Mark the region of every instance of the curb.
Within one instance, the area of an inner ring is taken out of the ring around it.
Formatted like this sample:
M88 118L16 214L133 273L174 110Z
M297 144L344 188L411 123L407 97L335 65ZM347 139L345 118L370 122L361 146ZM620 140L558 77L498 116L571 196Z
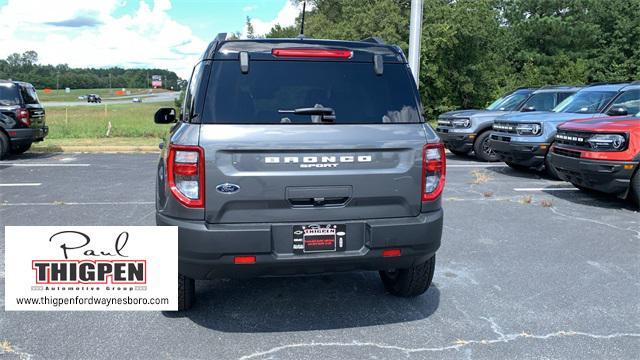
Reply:
M37 148L30 149L29 152L36 153L68 152L83 153L159 153L160 149L156 146L151 146L147 145L141 146L125 146L127 145L120 146L114 145L112 146L61 146Z

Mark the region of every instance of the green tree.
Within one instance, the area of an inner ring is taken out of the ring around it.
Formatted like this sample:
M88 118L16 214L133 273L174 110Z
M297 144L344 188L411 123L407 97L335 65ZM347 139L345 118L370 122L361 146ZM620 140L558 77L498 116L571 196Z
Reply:
M468 108L484 106L506 88L515 86L509 79L511 75L509 64L503 56L509 52L505 43L505 28L501 27L498 15L497 2L493 0L460 0L456 1L426 0L425 4L422 34L420 87L425 109L431 117L441 112L458 107Z
M248 16L246 16L246 24L247 38L250 39L255 39L254 28L251 22L251 18Z
M58 84L60 88L68 87L75 88L103 88L108 87L110 83L113 88L141 88L148 87L147 74L162 75L164 82L164 86L168 88L172 86L176 87L180 79L174 72L162 69L136 69L108 68L99 69L91 68L70 68L67 64L51 65L44 65L38 64L38 54L34 51L28 51L22 54L12 54L5 60L0 60L0 78L26 81L31 83L38 88L50 87L55 89ZM111 75L111 82L108 80Z
M264 36L267 38L292 38L296 37L299 33L299 26L293 26L283 27L279 24L277 24Z

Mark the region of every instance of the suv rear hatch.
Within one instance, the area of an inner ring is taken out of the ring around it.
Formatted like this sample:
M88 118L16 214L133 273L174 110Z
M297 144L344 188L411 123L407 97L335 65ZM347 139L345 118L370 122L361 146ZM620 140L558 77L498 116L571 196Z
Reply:
M418 216L421 210L423 154L428 132L419 114L420 106L416 89L406 63L385 60L383 73L374 70L373 53L366 57L360 52L347 57L307 58L304 52L285 58L276 55L275 49L268 57L250 61L247 71L242 70L238 57L218 59L210 63L210 74L201 116L200 146L204 149L205 167L205 216L208 223L331 221ZM302 108L319 108L318 112L294 110ZM335 54L346 54L339 48Z

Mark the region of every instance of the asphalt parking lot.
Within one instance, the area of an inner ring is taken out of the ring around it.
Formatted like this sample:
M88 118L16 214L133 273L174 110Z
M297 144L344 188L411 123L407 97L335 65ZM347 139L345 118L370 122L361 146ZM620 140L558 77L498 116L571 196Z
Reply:
M385 294L377 273L351 273L319 276L200 282L196 286L197 303L187 315L158 312L0 312L0 342L7 341L13 351L3 353L6 358L96 358L319 359L345 358L370 359L427 358L464 359L594 358L609 359L633 359L640 353L640 214L624 201L578 191L567 183L549 180L535 173L518 173L502 164L477 163L472 159L450 156L448 163L447 183L444 196L445 227L433 285L422 297L406 300ZM0 225L154 225L154 182L157 154L28 154L0 162ZM4 260L0 263L1 303L4 299ZM0 244L4 254L4 227Z

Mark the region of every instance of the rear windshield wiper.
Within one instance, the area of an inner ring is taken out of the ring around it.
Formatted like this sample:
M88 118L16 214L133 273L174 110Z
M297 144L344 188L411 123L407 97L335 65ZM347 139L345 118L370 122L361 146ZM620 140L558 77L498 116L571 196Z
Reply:
M317 107L304 108L290 109L292 110L281 109L277 111L282 114L306 115L315 116L319 116L319 121L315 121L314 117L312 117L313 122L328 122L332 123L336 121L335 112L333 108L319 106L315 106Z

